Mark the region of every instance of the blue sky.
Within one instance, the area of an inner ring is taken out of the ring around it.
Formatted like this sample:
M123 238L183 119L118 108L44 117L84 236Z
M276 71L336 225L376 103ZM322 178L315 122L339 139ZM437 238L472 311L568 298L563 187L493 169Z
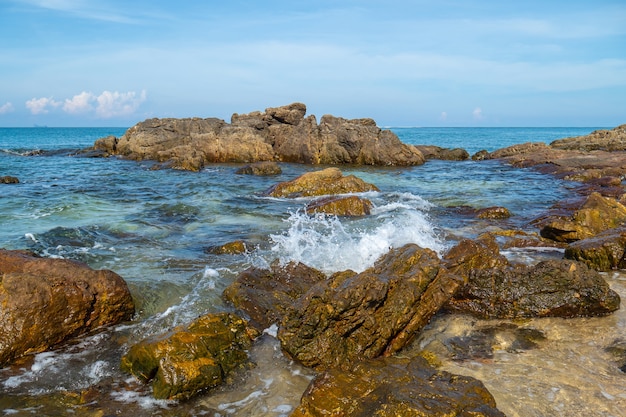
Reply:
M149 117L218 117L229 121L232 113L245 113L299 101L307 104L308 114L374 118L380 126L572 126L611 127L626 123L626 3L622 0L433 1L409 0L228 1L102 0L0 0L0 126L130 126Z

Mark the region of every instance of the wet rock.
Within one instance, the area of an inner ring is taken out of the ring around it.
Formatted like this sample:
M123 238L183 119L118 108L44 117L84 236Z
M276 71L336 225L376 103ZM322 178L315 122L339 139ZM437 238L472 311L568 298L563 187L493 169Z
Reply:
M264 161L260 162L256 162L245 166L237 170L235 174L250 175L263 176L267 176L278 175L282 173L282 170L278 164L274 162L268 161Z
M459 290L446 306L447 311L470 314L480 318L560 317L602 316L619 309L620 298L608 285L597 271L591 269L582 263L569 260L549 260L541 262L534 266L511 265L485 269L474 269L470 271L468 284Z
M39 258L32 254L24 251L11 251L0 249L0 367L25 354L41 352L53 347L69 339L103 326L115 324L125 320L129 320L134 313L134 304L127 286L120 276L109 270L93 270L85 264L71 260Z
M345 271L334 274L327 280L315 285L288 309L279 329L278 337L284 350L291 356L306 366L321 369L346 366L356 361L395 353L408 344L430 319L461 285L462 280L442 267L436 252L409 243L401 248L393 249L377 261L374 266L359 274L352 271Z
M178 327L165 334L149 338L131 347L128 353L122 357L121 364L122 370L130 373L143 382L151 382L154 397L160 399L188 399L201 392L220 385L235 371L246 367L248 360L247 351L250 347L253 339L258 336L258 332L248 326L245 320L230 313L206 314L185 327Z
M576 260L583 262L592 268L601 271L608 271L614 269L622 269L626 268L626 259L624 259L626 248L626 228L621 227L613 229L610 229L593 237L577 241L569 244L565 251L564 258Z
M487 208L477 209L477 217L481 219L505 219L511 217L511 213L507 208L503 207L485 207Z
M469 154L466 150L459 148L455 148L453 149L440 147L432 145L414 145L424 156L428 160L433 159L444 160L461 161L469 159Z
M279 183L275 185L265 192L265 196L291 198L313 196L354 193L373 191L380 191L375 185L367 183L353 175L343 176L342 172L337 168L327 168L323 170L305 173L293 180Z
M356 196L337 197L333 196L316 200L306 206L306 212L309 214L321 213L338 216L349 217L368 216L371 212L372 204L369 200Z
M222 245L209 248L209 252L211 253L220 255L225 254L232 254L230 255L246 253L247 249L245 242L241 240L236 240L238 241L229 242Z
M301 263L290 263L283 265L276 261L267 269L252 267L240 273L236 280L225 290L223 296L236 307L246 312L251 319L251 323L261 330L268 328L273 324L280 324L287 310L292 307L296 300L310 289L315 284L326 280L326 276L322 272Z
M622 339L616 339L612 344L605 348L605 351L609 353L613 356L613 360L622 372L626 373L626 340Z
M623 225L626 221L626 207L614 199L602 196L598 193L592 193L578 209L570 216L551 216L541 221L539 225L541 236L560 242L571 242L592 237L604 231Z
M148 119L132 127L120 138L104 138L95 142L94 147L104 152L136 160L156 160L176 169L198 170L208 163L221 162L241 162L276 161L315 164L344 164L393 165L406 166L422 164L424 159L420 152L412 146L403 144L393 132L379 129L372 119L355 119L351 120L325 115L318 125L314 116L305 117L306 107L303 103L294 103L289 105L241 115L234 113L230 124L216 118Z
M465 239L460 242L449 250L443 257L443 262L446 268L451 272L462 277L467 283L474 270L491 269L509 265L507 258L500 254L498 245L493 235L486 234L475 240Z
M384 358L361 362L344 371L337 369L330 369L317 376L311 383L303 395L300 405L290 417L337 416L353 417L378 416L477 416L505 416L498 410L494 399L481 382L471 377L454 375L430 366L421 356L412 359L398 358Z
M18 178L13 176L3 176L1 177L0 178L0 184L17 184L20 182Z

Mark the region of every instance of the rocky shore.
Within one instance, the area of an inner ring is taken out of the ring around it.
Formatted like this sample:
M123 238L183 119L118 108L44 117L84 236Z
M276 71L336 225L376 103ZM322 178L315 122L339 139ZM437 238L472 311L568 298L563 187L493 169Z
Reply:
M275 326L284 355L318 372L292 416L338 415L342 416L449 415L503 416L494 399L479 380L439 371L430 351L409 359L402 354L435 314L462 314L478 318L591 317L608 315L620 308L620 298L607 284L600 272L626 267L626 202L622 181L626 173L626 124L609 131L599 131L585 137L564 139L548 144L528 143L471 156L475 160L497 159L524 169L537 169L579 184L571 199L535 220L536 234L525 230L488 231L475 240L461 239L443 255L411 243L391 250L364 272L340 271L329 276L302 263L282 264L277 260L267 268L252 267L241 272L222 295L234 311L203 316L193 322L131 346L121 362L121 368L151 386L156 398L185 400L204 394L249 368L248 351L265 329ZM372 119L348 120L326 115L317 123L314 115L305 118L306 106L296 103L243 115L234 114L230 124L218 119L149 119L131 128L121 138L109 137L98 140L90 152L139 160L153 160L161 167L196 170L215 162L255 163L240 173L256 175L274 175L277 162L294 162L317 165L419 165L432 158L459 160L470 158L466 151L405 145L391 132L379 129ZM0 251L0 366L11 363L26 354L43 351L98 327L130 319L134 308L122 278L109 271L89 271L87 266L41 259L19 251ZM359 194L379 189L355 176L344 176L338 166L311 172L271 187L263 194L277 198L316 197L306 210L311 215L368 216L371 204ZM500 253L503 248L531 246L564 248L564 258L526 266L512 262ZM485 220L509 216L505 207L494 207L475 213ZM54 321L54 335L42 322ZM87 278L78 280L76 268ZM57 301L61 307L49 309Z

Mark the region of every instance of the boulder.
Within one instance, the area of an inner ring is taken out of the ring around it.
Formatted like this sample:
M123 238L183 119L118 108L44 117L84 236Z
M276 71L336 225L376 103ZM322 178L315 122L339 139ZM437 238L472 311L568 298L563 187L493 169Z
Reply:
M618 309L620 304L620 298L608 285L598 272L589 268L584 263L568 260L549 260L541 262L534 266L512 265L471 270L468 283L456 293L446 306L447 311L469 314L486 319L498 318L505 319L528 317L577 317L606 315Z
M511 217L511 213L507 208L503 207L485 207L487 208L478 209L476 212L477 217L481 219L506 219Z
M219 255L228 254L232 255L237 254L241 254L247 252L247 248L245 242L241 240L237 240L235 241L226 243L222 245L210 247L207 252Z
M17 184L20 182L18 178L13 176L3 176L1 177L0 178L0 184Z
M357 361L395 353L408 344L430 319L461 285L463 281L445 269L434 251L422 248L414 244L408 244L400 248L393 249L377 261L374 266L358 274L352 271L345 271L334 274L328 279L315 285L288 308L279 328L278 336L284 350L292 357L306 366L320 370L336 367L345 367Z
M569 216L551 216L541 221L539 225L541 229L540 236L560 242L571 242L592 237L604 231L623 225L626 221L626 207L614 199L602 196L598 193L592 193L586 199L582 205Z
M102 326L111 325L130 319L134 313L134 304L127 285L120 276L109 270L93 270L85 264L71 260L40 258L31 253L20 251L11 251L0 249L0 367L25 354L41 352L51 348L71 338L88 332Z
M151 382L154 398L187 400L200 392L220 385L237 369L245 368L248 361L247 351L251 346L252 340L258 336L258 332L248 326L245 320L230 313L207 314L184 327L178 327L165 334L152 337L132 346L129 351L121 358L121 367L123 371L130 373L143 382Z
M262 161L249 164L237 170L236 174L248 175L265 176L278 175L282 173L282 170L278 164L274 162L268 161Z
M440 371L428 364L426 360L420 357L410 359L404 358L385 358L364 361L352 366L348 370L330 369L323 372L312 381L302 397L300 405L290 416L292 417L332 416L359 417L372 416L385 417L408 416L460 416L505 417L497 408L495 400L481 382L471 377L454 375L445 371Z
M612 152L615 151L626 151L626 123L611 130L597 130L587 135L576 137L560 139L554 141L549 145L554 148L569 150L591 151L600 150Z
M414 145L422 154L426 160L434 159L441 160L461 161L469 159L470 155L465 149L459 148L450 149L432 145Z
M132 127L120 138L105 138L95 141L94 148L106 155L117 155L136 160L155 160L177 169L200 170L206 163L276 161L312 164L357 164L411 166L425 163L422 154L412 146L402 143L392 131L379 129L372 119L356 119L350 120L327 115L322 117L319 126L314 115L306 117L306 106L300 102L289 105L241 115L234 113L230 124L216 118L148 119Z
M595 236L574 242L568 245L565 251L564 258L569 259L577 260L586 264L593 269L601 271L608 271L614 269L622 269L626 268L626 259L624 259L626 248L626 228L619 227L614 229L610 229Z
M321 213L343 217L353 217L366 216L371 213L372 203L368 200L355 195L351 196L334 196L318 199L306 205L306 212L309 214Z
M273 197L284 198L291 198L352 193L357 193L371 191L380 191L375 185L367 183L353 175L343 176L342 172L337 168L332 167L319 171L309 172L301 175L293 180L279 183L275 185L265 192L264 195Z
M240 273L234 282L223 293L224 298L238 308L246 312L251 320L251 324L256 326L260 330L266 329L273 324L280 324L287 310L292 307L296 300L308 291L313 285L326 280L326 276L321 272L300 263L290 263L283 265L276 261L271 264L270 269L262 269L255 267L251 267Z

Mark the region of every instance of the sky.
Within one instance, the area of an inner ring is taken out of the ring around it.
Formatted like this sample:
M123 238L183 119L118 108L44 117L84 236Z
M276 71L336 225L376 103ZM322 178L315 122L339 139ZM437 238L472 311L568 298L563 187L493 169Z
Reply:
M105 126L128 127L151 117L218 117L229 122L232 113L245 113L302 101L319 120L324 113L347 118L371 117L381 126L553 126L612 127L626 123L626 2L622 0L458 0L423 1L419 0L266 0L262 1L228 0L0 0L0 127L59 126Z

